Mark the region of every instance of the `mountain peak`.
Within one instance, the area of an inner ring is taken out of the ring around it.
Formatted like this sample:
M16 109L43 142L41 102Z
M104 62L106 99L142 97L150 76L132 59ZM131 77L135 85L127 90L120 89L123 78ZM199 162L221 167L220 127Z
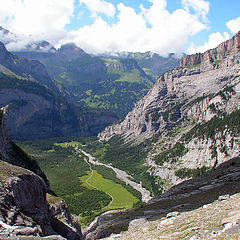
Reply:
M85 55L88 55L84 50L80 48L74 43L65 43L67 44L63 44L58 50L58 53L62 55L63 55L63 56L67 61L71 61Z
M81 52L86 53L74 43L67 43L65 44L64 44L60 47L59 52L65 52L70 51Z
M11 54L7 51L7 50L3 42L0 42L0 61L4 59L7 59L5 58Z
M56 49L48 42L44 40L42 41L29 43L25 48L24 51L31 52L44 52L55 53L56 51Z
M0 31L2 31L4 35L5 34L9 34L11 32L1 26L0 27Z
M202 64L206 65L218 63L224 59L228 56L230 56L235 53L239 52L240 46L240 31L230 39L222 43L217 47L206 51L207 52L201 53L197 53L192 55L188 55L182 58L180 65L181 67L192 66L200 64Z

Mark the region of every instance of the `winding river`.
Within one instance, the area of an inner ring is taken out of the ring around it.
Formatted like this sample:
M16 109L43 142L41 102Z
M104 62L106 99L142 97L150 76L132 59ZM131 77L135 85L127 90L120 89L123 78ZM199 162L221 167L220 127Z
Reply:
M104 166L111 169L116 173L116 177L125 182L125 183L130 185L142 194L142 201L147 203L152 198L149 191L142 187L142 184L137 183L129 179L132 179L132 177L124 171L116 168L112 166L109 164L105 164L100 162L90 154L88 153L87 153L81 149L77 149L80 151L85 155L88 157L90 163L94 165L99 165Z

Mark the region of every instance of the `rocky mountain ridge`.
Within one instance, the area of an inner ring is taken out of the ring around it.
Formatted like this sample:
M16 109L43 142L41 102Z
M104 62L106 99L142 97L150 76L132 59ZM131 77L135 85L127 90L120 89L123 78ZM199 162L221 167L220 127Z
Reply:
M140 67L147 73L157 78L162 74L165 72L178 66L180 62L180 58L173 53L170 53L167 57L163 57L157 54L152 52L138 53L126 52L128 53L120 53L116 55L120 58L127 59L132 59L136 60Z
M120 136L127 142L134 144L138 144L141 142L149 142L151 150L146 159L146 163L149 167L149 174L166 180L168 187L181 181L186 178L191 177L195 173L206 170L239 155L239 125L240 75L239 70L240 68L239 33L231 39L221 44L215 49L210 50L202 54L198 54L186 56L182 59L180 67L171 70L160 76L153 88L136 104L134 108L126 117L123 121L106 128L103 132L99 134L99 139L107 141L115 136Z
M58 88L57 88L52 80L49 76L47 72L45 67L38 61L34 60L30 60L23 58L21 58L8 52L4 44L0 42L0 64L18 75L32 81L34 80L38 82L47 86L48 87L57 94L60 95Z
M217 48L211 49L203 53L198 53L188 56L183 57L180 63L180 66L183 67L192 66L200 64L207 66L212 65L216 65L222 62L223 61L225 62L226 66L231 66L235 64L239 64L239 58L235 55L239 55L240 45L240 36L239 32L229 40L220 44Z
M48 42L44 40L40 41L38 41L31 39L31 36L18 35L9 31L1 26L0 27L0 41L4 43L7 47L8 48L15 51L18 50L28 52L34 51L35 52L48 53L52 53L56 52L56 49Z
M145 53L140 53L114 54L92 55L85 52L73 43L69 43L62 45L58 50L45 51L45 47L41 52L41 46L48 46L45 40L39 46L31 49L31 47L13 52L16 55L30 59L39 61L44 64L48 72L56 85L60 84L59 90L70 101L79 104L84 107L98 108L112 111L117 114L121 118L125 117L126 113L130 111L134 105L152 86L159 74L177 66L180 60L171 54L167 57L162 57L157 54L149 52Z

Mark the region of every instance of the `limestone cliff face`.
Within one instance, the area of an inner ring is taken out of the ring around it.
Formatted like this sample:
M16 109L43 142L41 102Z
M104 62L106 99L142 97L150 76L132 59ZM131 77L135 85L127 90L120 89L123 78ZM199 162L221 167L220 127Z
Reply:
M219 92L225 85L230 84L233 79L238 75L238 64L228 68L218 68L206 71L199 69L176 69L166 73L159 78L157 82L144 98L140 100L122 122L116 124L106 128L103 132L99 134L100 139L108 140L115 135L122 135L125 139L138 138L149 138L160 132L166 130L184 116L191 115L189 111L192 109L192 117L194 117L194 111L197 111L199 100L205 96L211 95ZM196 112L196 119L198 119L198 113Z
M240 46L240 32L238 32L234 37L227 41L222 43L217 48L213 49L211 49L203 53L199 53L182 58L180 65L181 67L185 67L190 66L201 64L208 65L213 64L217 64L222 61L223 61L230 56L233 56L228 59L227 64L228 65L233 65L237 63L239 63L239 57L237 60L234 56L239 54Z
M19 89L14 89L11 88L7 89L0 89L0 106L4 108L6 112L5 123L8 127L10 132L10 135L16 139L34 139L51 137L56 136L63 136L67 134L71 135L71 134L75 133L80 135L84 133L80 131L78 119L74 111L66 101L57 101L53 95L48 97L37 93L32 93Z
M204 96L212 95L217 93L225 86L230 85L233 80L239 75L239 64L240 60L239 41L240 32L228 41L221 44L215 49L210 50L202 54L198 54L187 56L182 59L180 67L166 73L161 76L153 87L144 98L140 100L122 122L106 128L103 132L99 134L100 139L108 140L115 135L122 135L125 139L132 138L151 137L156 134L163 131L179 119L186 115L190 107L194 111L194 106L197 109L196 103L201 102L200 100L205 98ZM213 61L208 60L208 56L212 56Z
M167 179L174 184L183 180L177 176L180 170L187 169L200 169L203 167L214 167L230 159L239 155L239 126L237 122L232 122L231 117L239 120L240 100L240 73L239 71L240 65L239 33L231 39L219 45L216 49L212 49L202 54L198 54L187 56L182 59L180 67L174 69L160 76L157 82L144 98L140 100L122 122L112 125L99 134L100 140L108 140L117 135L123 137L126 141L138 143L144 141L155 140L151 146L151 150L146 160L152 175Z

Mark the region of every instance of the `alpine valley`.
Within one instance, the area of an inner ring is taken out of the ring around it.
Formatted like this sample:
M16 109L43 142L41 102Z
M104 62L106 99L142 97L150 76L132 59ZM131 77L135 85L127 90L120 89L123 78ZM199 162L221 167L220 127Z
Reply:
M160 74L174 67L178 66L180 59L178 59L172 54L165 58L151 52L143 53L125 53L112 55L98 56L89 55L73 43L62 45L58 50L51 49L48 53L27 51L23 52L14 52L18 55L31 59L38 60L45 65L47 70L54 81L65 89L70 93L68 99L72 102L77 103L81 106L109 110L117 114L121 118L125 117L127 113L131 110L136 102L142 98L153 85Z
M9 41L0 44L0 130L0 239L126 239L173 239L240 239L240 233L240 44L240 32L227 41L203 53L185 56L180 61L173 53L164 58L154 53L117 53L98 56L91 55L72 43L66 44L57 49L45 41L32 43L11 54L7 49L15 35L1 27L2 34L9 35Z
M106 54L102 56L88 54L73 43L68 43L62 46L57 50L46 41L38 42L33 42L25 45L19 50L14 52L18 56L33 60L37 60L44 64L48 73L55 83L61 93L71 102L76 103L81 106L109 110L115 113L122 119L131 110L136 102L141 99L154 84L158 76L168 70L178 66L181 60L171 53L168 57L162 57L155 53L148 52L144 53L135 53L127 52ZM18 37L4 28L0 28L0 33L4 36L3 40L7 47L13 43Z

